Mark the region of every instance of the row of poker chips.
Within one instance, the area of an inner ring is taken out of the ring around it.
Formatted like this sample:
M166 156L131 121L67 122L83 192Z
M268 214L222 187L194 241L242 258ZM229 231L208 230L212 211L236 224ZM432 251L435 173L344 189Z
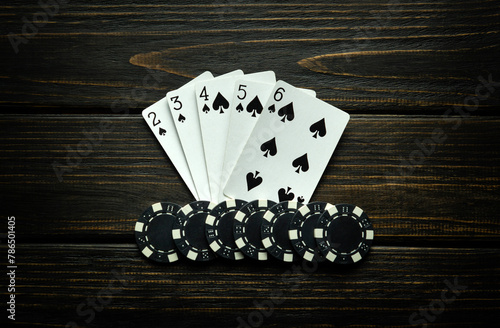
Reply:
M181 207L175 203L163 202L154 204L144 211L135 226L136 241L143 255L156 262L169 263L179 260L179 253L194 261L209 261L219 257L234 260L239 260L249 257L260 261L267 260L269 254L275 258L285 262L293 262L301 259L320 262L328 261L340 264L348 264L358 262L367 254L374 238L373 227L365 212L359 207L348 204L333 205L325 202L313 202L305 205L290 200L278 203L268 200L256 200L249 202L233 199L217 204L206 201L196 201Z

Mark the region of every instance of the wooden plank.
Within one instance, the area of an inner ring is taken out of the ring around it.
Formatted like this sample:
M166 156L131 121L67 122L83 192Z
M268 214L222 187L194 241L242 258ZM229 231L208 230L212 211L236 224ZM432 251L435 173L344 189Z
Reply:
M500 236L500 226L498 220L499 170L500 156L499 117L474 117L448 120L418 116L360 116L354 114L330 162L312 199L334 203L353 203L363 208L373 220L376 231L376 244L381 245L420 245L471 246L497 246ZM133 242L133 225L143 210L155 202L167 200L183 205L194 200L143 120L137 115L121 116L31 116L0 116L0 182L1 216L15 215L18 221L19 238L25 241ZM54 164L68 166L60 182L53 169ZM445 140L434 144L429 142L435 132L440 132ZM427 144L428 155L421 156L419 142ZM107 122L111 131L99 132L100 122ZM96 140L87 154L85 144L90 145L89 138ZM76 151L80 145L80 156Z
M494 320L500 307L499 273L500 261L499 249L374 247L366 259L354 267L335 267L324 264L315 267L305 266L299 263L294 266L271 262L261 263L248 259L236 263L219 260L209 263L197 264L188 260L165 266L156 265L141 256L134 244L98 245L68 244L31 244L18 245L16 287L17 311L16 324L23 326L65 326L69 321L81 327L106 325L121 326L159 327L167 324L177 327L192 327L202 322L204 327L239 326L239 318L249 324L267 327L283 326L306 327L404 327L421 326L423 318L420 310L428 314L428 327L478 327ZM450 285L456 287L456 295L450 289Z
M500 30L498 2L489 0L448 2L444 1L413 2L408 0L394 1L379 0L347 2L318 1L305 4L297 0L263 4L238 1L171 1L164 3L107 0L94 5L82 0L70 1L26 38L21 34L31 32L27 26L42 9L37 3L16 0L2 6L1 38L0 77L3 112L79 112L83 109L111 113L111 104L116 101L124 102L136 113L163 96L167 91L178 88L192 77L208 69L218 74L240 68L248 72L275 70L279 78L297 86L316 89L320 98L352 113L442 113L444 109L466 105L467 109L477 109L483 113L495 113L500 103L498 94L500 75L498 36ZM489 75L497 83L493 93L482 87L481 77L487 79ZM16 54L7 35L11 33L23 38ZM481 95L490 95L478 100L476 94L478 86Z

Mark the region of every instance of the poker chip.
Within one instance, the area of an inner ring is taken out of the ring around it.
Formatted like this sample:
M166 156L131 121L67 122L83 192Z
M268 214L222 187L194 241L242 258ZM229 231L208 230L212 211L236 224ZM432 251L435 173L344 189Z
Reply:
M205 236L205 221L209 213L215 206L215 204L207 201L195 201L181 208L178 212L175 221L173 225L172 234L173 239L179 251L189 259L195 261L208 261L213 259L216 257L210 248L207 240Z
M289 238L296 252L303 258L308 261L313 261L320 262L324 261L324 258L319 250L315 240L314 233L318 219L325 209L334 205L324 202L312 202L299 208L298 210L290 222L288 233L289 234Z
M288 235L288 229L291 220L299 208L303 204L293 201L283 201L273 206L266 211L263 217L263 222L261 228L262 243L270 255L284 262L292 262L298 260L299 258L293 247Z
M240 260L244 258L243 254L236 245L233 232L234 218L235 214L247 203L244 200L232 199L220 203L211 210L205 221L205 234L210 247L216 254L224 258L235 260Z
M176 220L176 215L180 208L177 204L166 202L163 202L154 204L144 211L138 220L135 225L135 235L136 241L143 255L151 260L162 263L170 263L178 260L178 252L172 237L172 229L173 225Z
M326 259L332 262L340 264L349 264L358 262L367 254L373 241L374 235L373 227L367 215L362 209L354 205L346 204L339 204L326 209L319 219L314 234L319 249Z
M262 243L261 234L261 227L263 220L263 215L268 209L276 204L275 202L268 200L254 200L254 201L247 203L236 213L233 231L235 242L238 248L246 255L251 258L258 260L267 260L267 252Z

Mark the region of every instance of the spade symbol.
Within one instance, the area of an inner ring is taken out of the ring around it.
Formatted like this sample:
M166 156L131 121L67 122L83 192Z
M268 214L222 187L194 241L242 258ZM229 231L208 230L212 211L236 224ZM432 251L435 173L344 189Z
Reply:
M325 120L324 118L315 123L310 126L310 132L312 132L314 138L317 138L318 134L320 137L324 137L326 134L326 129Z
M243 107L241 103L240 102L236 108L237 111L239 112L243 111Z
M275 105L274 104L270 106L269 105L268 109L270 113L274 113L275 111Z
M250 101L246 108L248 113L252 113L252 117L256 117L256 113L259 114L261 114L263 107L257 95L251 102Z
M164 135L165 135L167 131L164 129L160 127L159 130L159 134L163 136Z
M277 152L277 149L275 137L271 139L262 144L260 148L263 153L264 151L264 157L267 157L268 155L273 156L275 156Z
M255 171L255 174L251 172L250 172L246 175L247 187L248 191L249 191L254 188L261 184L263 181L262 177L257 177L257 175L261 172Z
M309 167L308 159L307 157L307 153L295 159L292 163L293 167L294 167L298 169L294 171L297 173L300 173L300 171L304 172L308 171Z
M180 114L178 118L178 121L182 123L187 119L181 114Z
M210 111L209 107L205 104L202 110L203 112L208 113Z
M279 109L278 114L280 117L284 117L280 120L283 122L286 122L286 120L291 121L294 119L294 115L293 102L292 102Z
M278 194L279 202L288 201L289 201L293 200L295 196L294 193L290 193L291 189L290 187L287 187L286 191L284 188L279 189Z
M215 111L220 110L220 113L223 114L223 109L227 109L229 107L229 103L223 95L219 92L216 97L212 105L212 107Z

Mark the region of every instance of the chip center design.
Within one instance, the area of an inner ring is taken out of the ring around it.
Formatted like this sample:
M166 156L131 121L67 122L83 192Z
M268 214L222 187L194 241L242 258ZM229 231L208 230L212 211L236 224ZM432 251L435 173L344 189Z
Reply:
M333 220L332 220L328 227L328 239L330 244L332 248L336 250L340 253L350 253L358 247L362 240L362 233L360 225L353 218L349 216L341 216Z
M204 236L204 224L207 214L204 212L200 212L195 214L187 220L185 227L185 236L190 245L195 248L199 250L208 249L208 243L205 238L200 238L200 236Z

